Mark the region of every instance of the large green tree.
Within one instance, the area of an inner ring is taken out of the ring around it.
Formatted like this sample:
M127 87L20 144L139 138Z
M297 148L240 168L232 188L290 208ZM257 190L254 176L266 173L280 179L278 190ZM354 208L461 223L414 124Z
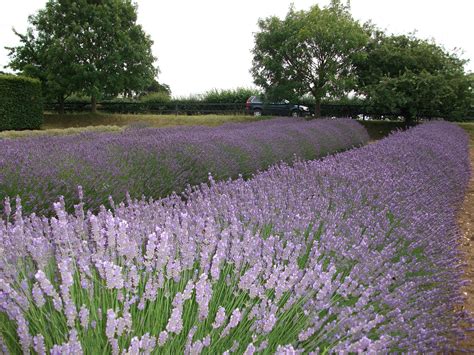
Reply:
M20 39L21 45L17 47L7 47L10 51L11 60L9 66L13 69L19 71L24 75L40 79L43 88L42 92L46 100L56 100L59 104L60 111L64 112L64 101L77 87L77 83L73 80L75 73L71 64L74 58L73 53L64 51L63 47L59 42L50 37L37 36L34 30L30 27L25 34L15 33ZM29 22L34 24L35 18L30 15Z
M465 61L461 59L454 53L448 52L433 42L419 39L411 35L387 35L380 31L374 30L370 41L366 47L366 57L356 63L359 83L359 92L366 96L367 101L375 110L388 113L394 113L403 116L408 124L412 124L417 117L460 117L467 113L473 102L472 77L467 76L464 70Z
M151 47L153 43L150 38L137 23L137 6L129 0L49 0L44 8L34 15L29 17L30 26L25 35L19 34L21 46L10 48L10 67L25 74L39 78L43 82L46 93L58 99L59 103L63 103L65 98L74 91L91 97L92 111L96 110L97 99L127 91L141 91L151 84L157 73L157 69L154 64L156 59L152 53Z
M284 20L274 16L258 21L259 30L255 35L255 44L253 50L253 65L251 70L255 84L262 87L271 98L293 98L308 94L313 96L315 100L315 110L316 116L320 115L321 99L328 96L341 96L349 91L354 87L355 79L352 65L354 57L363 55L362 49L368 41L368 36L360 24L352 18L348 6L344 6L338 1L332 1L330 6L322 8L316 5L312 7L307 11L296 11L291 7Z

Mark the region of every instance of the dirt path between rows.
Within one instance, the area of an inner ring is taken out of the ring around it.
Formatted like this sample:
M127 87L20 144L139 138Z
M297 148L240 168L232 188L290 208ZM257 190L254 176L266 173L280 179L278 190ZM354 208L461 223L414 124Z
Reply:
M469 185L466 194L465 199L458 218L459 223L462 235L462 241L461 248L465 256L465 261L467 265L465 269L466 274L465 278L471 281L471 282L463 287L462 291L466 298L464 307L466 311L470 312L471 316L474 317L474 171L472 171ZM469 332L468 337L461 345L463 348L468 349L474 353L474 332ZM474 169L474 142L471 138L470 151L471 169Z

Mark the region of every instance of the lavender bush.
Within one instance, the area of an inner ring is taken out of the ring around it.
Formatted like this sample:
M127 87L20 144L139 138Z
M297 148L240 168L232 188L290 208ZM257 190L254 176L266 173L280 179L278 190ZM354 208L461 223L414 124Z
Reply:
M6 217L0 225L0 332L3 352L72 353L183 353L196 354L276 352L284 354L306 352L430 352L444 350L459 333L458 323L462 314L454 310L462 300L459 295L462 275L457 248L458 240L456 217L469 177L468 140L461 128L447 123L428 123L362 148L335 155L322 160L275 166L251 179L204 184L190 192L186 201L176 194L157 201L129 200L108 210L103 206L97 214L84 211L82 202L77 205L73 214L66 213L63 200L55 204L56 217L23 216L20 202L11 214L8 199L5 206Z
M77 202L77 186L82 185L85 197L83 201L88 208L95 208L106 203L109 196L119 201L124 200L127 192L134 198L145 196L155 198L167 196L173 191L182 192L188 184L193 185L206 181L210 172L216 180L235 178L241 173L245 179L254 173L280 161L292 162L295 155L303 159L315 159L334 152L347 149L367 142L368 134L360 124L350 119L308 121L289 119L275 119L253 123L227 124L216 128L202 127L180 127L160 129L132 129L122 133L86 133L79 135L59 137L40 137L18 140L0 140L0 198L21 196L24 211L40 214L51 214L53 202L61 195L65 197L68 211L72 211L72 205Z

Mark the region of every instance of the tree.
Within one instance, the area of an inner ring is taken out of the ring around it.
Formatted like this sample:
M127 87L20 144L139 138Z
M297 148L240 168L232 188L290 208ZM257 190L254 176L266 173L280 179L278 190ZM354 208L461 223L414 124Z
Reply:
M44 8L35 15L29 17L30 27L25 35L18 34L22 45L10 49L10 67L31 76L38 77L43 83L48 94L56 96L61 104L71 92L77 92L91 97L92 112L96 110L97 99L127 91L141 91L151 84L157 73L154 63L156 58L152 54L151 47L153 43L150 38L137 23L137 7L129 0L49 0Z
M10 68L20 71L23 75L39 79L42 84L42 92L44 97L48 100L56 100L59 104L59 109L60 113L64 113L64 103L66 98L74 91L75 87L74 82L70 79L74 73L70 64L73 58L72 53L64 51L58 41L54 41L51 37L36 37L31 27L24 35L14 31L19 38L22 45L14 48L6 47L10 50L9 54L12 58L9 64ZM33 17L30 17L30 22L35 21Z
M255 84L262 87L270 97L277 99L299 97L306 94L312 95L315 100L315 110L316 116L320 116L321 99L327 96L340 96L348 92L354 87L355 81L352 62L354 57L360 55L362 49L368 40L367 32L351 17L348 6L344 6L338 1L332 1L330 6L323 8L316 6L311 7L309 11L296 11L291 7L285 19L280 19L274 16L259 21L258 25L260 29L255 35L255 45L253 49L253 65L251 70Z
M412 35L387 36L383 32L375 30L369 43L366 48L366 57L356 63L358 78L359 92L366 96L368 102L375 110L402 115L405 118L407 125L411 125L417 117L459 117L467 113L473 101L472 80L464 72L465 61L461 59L454 53L449 53L439 46L432 42L416 38Z

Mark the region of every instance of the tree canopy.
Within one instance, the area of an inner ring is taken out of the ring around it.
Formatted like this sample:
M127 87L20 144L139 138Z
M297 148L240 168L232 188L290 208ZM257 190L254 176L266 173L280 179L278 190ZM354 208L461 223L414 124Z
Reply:
M356 63L358 78L358 91L365 96L369 104L378 110L403 115L408 123L417 117L459 117L466 114L473 102L472 78L465 74L464 69L465 61L461 59L454 53L449 53L439 46L432 42L416 38L412 35L396 35L387 36L383 32L375 30L366 48L366 57Z
M157 69L154 64L156 59L152 53L151 47L153 42L137 22L137 6L129 0L49 0L44 8L34 15L29 17L30 26L25 34L19 34L21 46L10 48L10 67L27 75L39 78L42 82L46 93L51 97L57 98L61 104L68 95L74 92L80 93L91 97L94 112L96 99L109 95L114 95L126 91L141 91L151 85L157 73Z
M316 103L315 107L316 115L320 115L320 107L321 99L329 95L336 96L348 92L354 87L355 81L353 66L354 57L363 55L362 49L368 41L368 36L360 24L352 18L347 6L341 5L339 1L333 1L329 7L321 8L315 4L309 11L296 11L291 7L284 20L274 16L258 21L259 31L255 35L255 45L253 49L253 65L251 70L255 83L263 88L269 96L275 99L298 97L307 94L313 95Z

